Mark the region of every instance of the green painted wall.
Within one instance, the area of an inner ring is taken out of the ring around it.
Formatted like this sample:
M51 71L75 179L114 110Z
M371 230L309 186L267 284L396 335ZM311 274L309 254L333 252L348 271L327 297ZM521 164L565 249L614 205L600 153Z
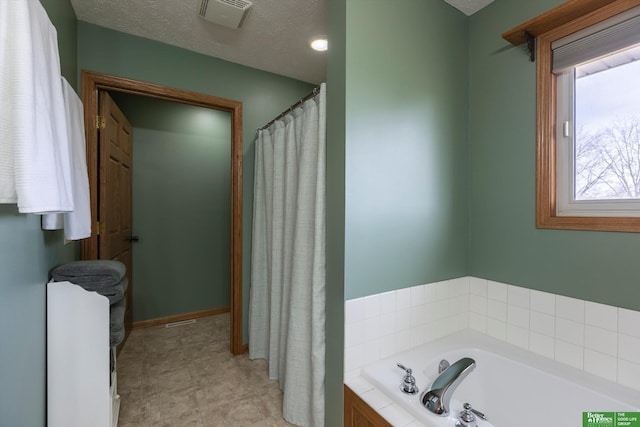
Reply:
M467 126L468 117L467 94L467 18L440 0L404 0L401 5L384 0L353 0L346 3L346 173L345 298L349 299L465 275L467 266Z
M243 312L244 340L247 341L247 316L249 299L253 181L254 145L257 128L265 124L306 94L312 89L313 85L196 53L79 21L78 26L78 69L85 69L198 92L236 100L243 103L243 212Z
M63 245L63 235L60 231L50 232L40 231L40 216L19 214L15 205L0 205L0 337L2 341L0 348L0 376L2 383L0 390L0 426L44 426L46 418L46 301L45 287L49 269L58 264L76 259L77 244ZM53 23L57 27L63 74L75 86L76 67L75 52L76 47L75 30L75 15L68 0L41 0Z
M230 302L230 156L231 128L230 113L165 101L113 92L112 96L133 126L133 231L141 240L133 245L133 321L139 321L213 308L228 307Z
M327 89L326 203L326 320L325 353L325 426L341 426L343 422L344 305L345 207L345 141L346 49L346 4L344 0L327 0L327 12L331 47L328 52Z
M469 274L498 281L636 310L640 309L638 263L640 248L640 233L626 233L544 230L535 229L535 64L530 62L522 48L514 48L501 38L501 33L561 3L557 0L532 1L524 0L497 0L488 7L470 18L470 95L470 180L469 217L470 221Z

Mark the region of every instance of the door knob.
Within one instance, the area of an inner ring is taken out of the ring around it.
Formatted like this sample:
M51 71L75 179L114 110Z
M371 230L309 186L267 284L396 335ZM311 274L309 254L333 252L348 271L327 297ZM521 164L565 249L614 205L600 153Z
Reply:
M139 236L135 235L136 236L132 236L127 239L131 242L135 242L139 241Z

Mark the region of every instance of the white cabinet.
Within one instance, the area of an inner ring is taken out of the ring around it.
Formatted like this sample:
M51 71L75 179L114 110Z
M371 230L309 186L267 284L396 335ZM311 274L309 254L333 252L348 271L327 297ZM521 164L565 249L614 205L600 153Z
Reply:
M119 403L116 386L116 372L111 372L110 366L109 327L109 302L107 298L94 292L89 292L78 286L68 282L49 282L47 286L47 407L48 427L115 427L117 422Z

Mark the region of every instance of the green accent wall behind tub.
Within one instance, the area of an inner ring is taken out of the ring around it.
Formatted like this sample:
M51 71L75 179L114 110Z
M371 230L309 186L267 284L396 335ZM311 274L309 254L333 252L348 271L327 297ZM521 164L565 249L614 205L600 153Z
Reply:
M465 16L442 1L406 0L399 3L382 0L352 0L347 2L346 47L346 173L345 299L350 299L420 284L466 275L467 217L467 126L468 117L467 94L467 20Z
M470 134L469 211L470 230L469 253L469 275L587 300L636 310L640 310L640 276L638 266L640 250L640 235L636 233L570 231L535 229L535 158L536 130L535 63L530 63L524 47L513 47L501 38L501 33L563 2L556 0L532 1L524 0L498 0L469 19Z
M79 21L78 26L78 69L85 69L232 99L243 103L243 286L243 325L244 341L247 342L247 328L250 276L254 149L257 128L267 123L296 101L310 92L314 85L207 56L183 49Z

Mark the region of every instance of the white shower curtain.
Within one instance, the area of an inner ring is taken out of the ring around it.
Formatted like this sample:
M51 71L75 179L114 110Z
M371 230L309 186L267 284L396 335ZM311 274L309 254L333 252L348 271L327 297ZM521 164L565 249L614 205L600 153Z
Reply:
M277 379L284 394L283 417L293 424L309 427L324 427L325 293L325 117L326 84L322 84L318 94L290 112L267 128L259 131L256 146L255 166L251 285L249 320L249 355L251 359L262 358L268 361L270 379Z

